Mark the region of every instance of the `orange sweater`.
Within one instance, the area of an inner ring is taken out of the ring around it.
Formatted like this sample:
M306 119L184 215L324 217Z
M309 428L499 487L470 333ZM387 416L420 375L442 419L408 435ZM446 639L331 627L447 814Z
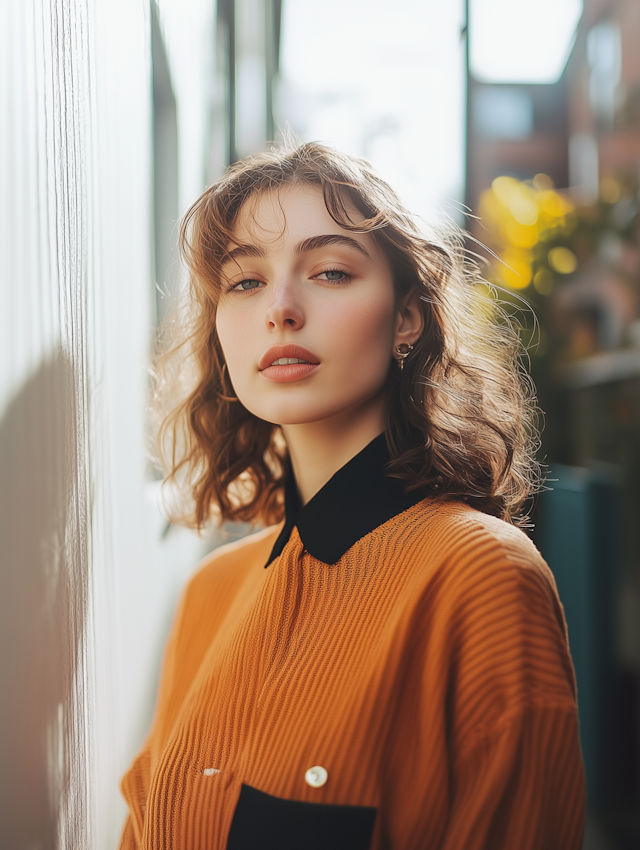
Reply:
M131 811L121 843L122 850L215 850L313 848L356 850L580 850L584 819L584 778L578 737L575 687L562 611L550 571L522 531L462 504L425 499L387 520L350 546L331 567L306 551L297 528L288 533L280 554L264 569L282 525L216 551L193 578L183 597L167 649L155 720L149 739L121 785Z

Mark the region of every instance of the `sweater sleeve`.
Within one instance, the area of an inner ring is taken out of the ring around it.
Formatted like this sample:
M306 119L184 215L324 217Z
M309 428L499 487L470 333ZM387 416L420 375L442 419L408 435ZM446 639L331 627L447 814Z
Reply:
M515 529L506 539L476 544L472 552L460 558L461 569L454 573L448 627L451 677L449 682L451 783L449 817L441 850L580 850L585 816L585 785L578 730L575 682L567 644L566 628L553 577L533 546Z
M185 610L188 606L190 587L188 587L178 607L165 651L154 719L151 729L140 752L121 781L121 790L129 809L118 850L137 850L141 845L153 760L157 753L168 724L177 711L181 695L176 686L177 675L180 668L178 661L180 646L183 641Z
M120 850L135 850L142 845L145 819L152 776L193 683L214 637L247 577L257 564L259 576L263 573L262 566L279 531L278 527L267 529L241 541L220 548L204 561L188 582L178 606L165 651L153 723L145 744L121 782L121 789L130 810L121 839Z
M505 850L516 847L520 850L578 850L582 846L585 806L581 756L578 742L576 717L573 712L538 707L528 709L506 722L490 736L477 741L457 762L455 774L455 792L445 839L441 850Z
M533 545L516 529L511 529L498 539L491 534L455 550L455 560L444 573L437 603L431 611L431 628L423 681L423 695L435 680L434 665L446 671L445 722L449 768L448 811L438 848L444 850L580 850L585 816L585 783L579 739L575 681L568 648L565 623L553 576Z

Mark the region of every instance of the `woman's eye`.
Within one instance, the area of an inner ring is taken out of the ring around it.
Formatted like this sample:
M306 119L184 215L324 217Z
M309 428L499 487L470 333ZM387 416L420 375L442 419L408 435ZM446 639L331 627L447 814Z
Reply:
M323 279L332 282L339 282L349 280L351 276L347 273L340 270L335 269L331 270L327 270L323 272L316 277L319 279Z
M253 279L248 279L240 282L232 287L235 291L249 291L254 290L263 286L264 285L261 281Z

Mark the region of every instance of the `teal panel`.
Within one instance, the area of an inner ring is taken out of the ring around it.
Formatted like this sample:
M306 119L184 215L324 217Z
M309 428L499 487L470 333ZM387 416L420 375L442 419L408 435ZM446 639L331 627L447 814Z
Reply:
M551 472L550 491L543 493L540 500L541 550L554 574L567 621L570 646L577 679L581 743L584 757L590 806L600 806L605 800L608 785L607 778L607 704L611 689L612 591L616 568L615 517L616 487L614 481L605 475L588 470L557 465Z

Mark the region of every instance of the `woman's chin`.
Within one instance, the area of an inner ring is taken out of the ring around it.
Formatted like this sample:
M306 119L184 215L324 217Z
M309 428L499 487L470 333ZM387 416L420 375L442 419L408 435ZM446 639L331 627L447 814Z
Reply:
M328 420L341 413L343 408L325 407L319 407L318 405L286 404L271 406L259 406L255 405L245 405L255 416L263 420L279 426L285 426L308 425Z
M287 411L279 415L275 413L265 416L258 417L275 425L283 427L309 425L323 421L330 418L331 414L327 415L307 413L302 412L298 413Z

